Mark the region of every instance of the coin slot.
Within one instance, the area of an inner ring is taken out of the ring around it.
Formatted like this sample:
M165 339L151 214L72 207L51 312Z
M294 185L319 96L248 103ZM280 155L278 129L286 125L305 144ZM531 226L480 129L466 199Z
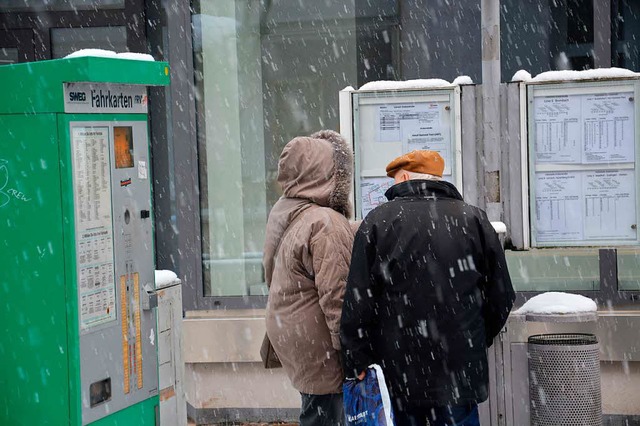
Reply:
M111 378L106 379L92 383L89 390L90 398L90 407L93 407L111 399Z

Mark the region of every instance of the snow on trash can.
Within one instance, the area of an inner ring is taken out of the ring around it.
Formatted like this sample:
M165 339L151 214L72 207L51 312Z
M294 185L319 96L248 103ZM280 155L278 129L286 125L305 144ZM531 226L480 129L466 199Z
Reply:
M543 334L530 336L528 340L529 366L529 383L532 426L578 425L583 426L602 426L600 365L598 341L595 335L576 333L562 333L560 334Z

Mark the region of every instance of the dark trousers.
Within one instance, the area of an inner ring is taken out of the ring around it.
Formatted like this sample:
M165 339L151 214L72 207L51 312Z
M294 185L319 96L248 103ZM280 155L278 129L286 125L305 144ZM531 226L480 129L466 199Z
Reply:
M343 403L343 394L314 395L301 393L302 402L300 418L300 426L343 426L345 417Z
M395 422L397 426L480 426L478 409L477 404L458 405L441 407L410 407L412 406L399 407L394 404L394 412Z

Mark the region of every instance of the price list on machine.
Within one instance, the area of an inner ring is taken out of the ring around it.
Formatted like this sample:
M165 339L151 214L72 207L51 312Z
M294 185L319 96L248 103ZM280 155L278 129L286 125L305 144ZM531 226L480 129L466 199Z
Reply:
M637 216L635 164L635 111L633 90L614 93L539 96L534 98L533 155L535 162L535 191L534 220L537 241L543 245L551 245L556 242L588 242L637 239Z
M72 127L73 173L76 234L76 248L78 287L78 295L81 329L84 330L116 319L113 246L111 202L111 186L109 152L109 127Z

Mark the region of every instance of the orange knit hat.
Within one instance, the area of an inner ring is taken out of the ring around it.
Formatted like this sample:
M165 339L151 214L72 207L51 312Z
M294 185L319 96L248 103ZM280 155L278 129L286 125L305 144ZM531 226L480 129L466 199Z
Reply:
M438 152L427 150L414 150L395 159L388 164L386 168L387 176L394 177L395 173L401 169L407 171L418 173L428 174L441 177L445 166L443 159Z

